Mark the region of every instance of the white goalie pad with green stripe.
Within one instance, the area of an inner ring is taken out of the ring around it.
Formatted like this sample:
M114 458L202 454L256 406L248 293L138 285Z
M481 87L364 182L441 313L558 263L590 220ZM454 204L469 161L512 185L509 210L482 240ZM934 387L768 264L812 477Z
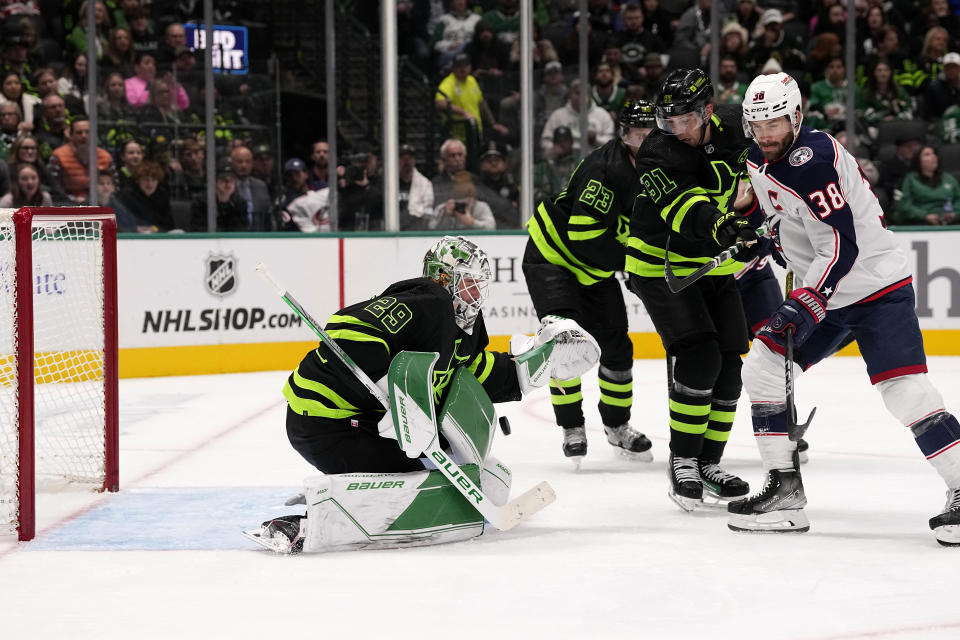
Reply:
M437 470L410 473L317 475L306 478L304 492L307 503L307 516L303 552L319 552L371 548L390 548L431 545L464 540L482 535L484 528L483 518L472 504ZM481 480L478 466L466 464L461 470L477 484Z

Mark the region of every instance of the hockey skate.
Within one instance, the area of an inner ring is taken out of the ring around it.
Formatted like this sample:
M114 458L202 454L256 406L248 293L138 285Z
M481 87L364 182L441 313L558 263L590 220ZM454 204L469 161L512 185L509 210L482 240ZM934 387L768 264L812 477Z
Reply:
M801 533L809 530L809 522L803 510L806 500L801 477L798 467L799 461L795 456L793 469L776 469L768 471L765 485L757 495L728 503L728 529L740 532L776 532Z
M960 546L960 488L947 489L947 501L943 512L929 520L929 525L939 543L944 546Z
M587 450L587 442L585 428L581 427L563 428L563 442L562 449L565 456L573 463L575 470L579 469L583 458L586 454Z
M246 530L241 533L249 539L272 551L282 554L295 554L302 551L305 533L306 516L291 515L276 518L264 522L259 530Z
M808 462L808 454L809 444L805 439L801 438L797 442L797 449L800 463L804 464Z
M697 459L692 457L683 457L675 456L671 451L667 467L671 483L667 495L685 511L691 512L701 505L703 500L703 488Z
M718 461L698 459L699 472L703 489L703 506L713 508L724 508L732 499L747 495L749 491L749 484L740 478L726 471L720 466Z
M641 462L651 462L653 458L651 450L653 444L645 435L633 429L627 422L616 427L604 426L604 430L608 441L611 445L618 448L618 452L622 457Z

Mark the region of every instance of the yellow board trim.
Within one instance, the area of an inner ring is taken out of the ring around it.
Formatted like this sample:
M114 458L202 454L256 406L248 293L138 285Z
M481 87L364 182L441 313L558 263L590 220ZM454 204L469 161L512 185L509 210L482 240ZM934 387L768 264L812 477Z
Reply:
M316 348L317 341L283 342L119 349L119 376L125 378L182 375L195 375L276 370L293 371L306 353ZM960 330L930 329L922 331L927 356L960 356ZM662 359L665 355L659 336L655 332L630 333L634 359ZM490 336L489 351L509 352L509 336ZM839 356L856 356L860 354L855 343L838 352Z

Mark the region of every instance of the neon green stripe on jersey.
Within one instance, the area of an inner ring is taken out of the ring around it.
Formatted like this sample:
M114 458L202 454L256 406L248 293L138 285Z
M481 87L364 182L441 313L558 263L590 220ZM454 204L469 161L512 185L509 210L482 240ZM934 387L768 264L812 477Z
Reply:
M595 218L590 216L580 215L572 215L569 219L569 225L576 225L589 226L599 224L599 221Z
M356 415L361 411L354 409L335 409L315 400L301 398L296 395L288 380L285 384L282 392L292 410L301 415L307 415L315 417L322 417L336 419L344 418Z
M336 340L347 340L361 342L378 342L382 344L389 355L390 349L385 340L362 332L348 329L335 329L325 332L332 338Z
M565 267L573 273L581 285L590 285L612 276L613 272L589 267L573 256L562 241L542 202L537 209L538 215L533 216L527 224L528 230L532 239L544 257L552 264ZM548 235L555 245L563 251L563 256L549 244L544 232Z
M601 236L605 233L606 229L594 229L596 230L584 231L569 231L568 236L571 240L578 241L590 240Z
M729 411L715 410L716 409L710 411L710 420L721 423L732 424L735 418L735 411Z
M294 382L298 387L318 394L330 400L337 408L358 411L360 410L347 401L334 391L325 385L319 382L305 378L296 370L293 374Z
M681 207L674 216L671 227L674 232L679 233L681 225L690 209L700 202L709 202L709 199L705 196L700 195L692 197Z
M380 328L359 319L353 316L339 315L331 315L328 323L348 324L352 324L370 328L380 332Z
M474 375L479 382L483 383L491 373L495 360L494 356L490 353L485 351L477 356L468 368ZM482 364L482 371L480 369Z

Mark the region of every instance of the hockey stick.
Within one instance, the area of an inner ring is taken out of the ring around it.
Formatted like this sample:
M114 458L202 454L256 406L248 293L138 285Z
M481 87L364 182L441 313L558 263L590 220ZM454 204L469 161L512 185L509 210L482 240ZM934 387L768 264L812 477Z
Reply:
M799 441L805 433L816 412L816 406L811 411L805 423L797 424L797 411L794 400L794 382L793 361L794 346L793 327L788 327L785 333L785 382L786 400L788 411L788 436L790 441ZM787 271L785 293L788 298L793 289L794 272Z
M475 486L455 462L439 446L438 439L435 435L422 453L429 458L450 482L477 510L491 525L500 530L507 530L514 527L522 520L546 507L556 499L556 494L548 482L542 481L516 498L498 507L482 491L479 486ZM263 263L258 263L255 270L270 283L280 297L287 303L346 366L387 411L391 409L388 397L376 384L337 344L296 300L278 282Z
M665 278L671 293L678 293L690 286L702 277L715 269L728 260L737 256L747 245L739 241L713 258L684 278L680 278L675 275L670 264L669 255L670 237L668 234L665 249L664 266ZM763 236L767 232L763 226L756 230L759 236Z

